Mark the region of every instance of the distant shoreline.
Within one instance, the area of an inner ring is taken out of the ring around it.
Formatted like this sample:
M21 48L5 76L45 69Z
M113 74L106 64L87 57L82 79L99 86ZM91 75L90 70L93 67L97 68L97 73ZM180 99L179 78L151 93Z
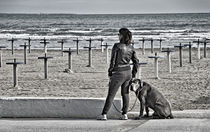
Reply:
M176 12L172 13L174 12L164 13L166 12L158 13L20 13L22 12L18 13L14 13L4 12L2 13L0 13L0 15L4 14L19 15L165 15L180 14L210 14L210 12L180 12L174 13Z

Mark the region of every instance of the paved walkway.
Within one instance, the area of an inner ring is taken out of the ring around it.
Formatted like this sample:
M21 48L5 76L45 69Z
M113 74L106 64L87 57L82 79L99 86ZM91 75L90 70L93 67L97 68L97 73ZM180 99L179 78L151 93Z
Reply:
M0 132L210 132L210 110L185 110L183 111L173 111L173 116L174 114L175 119L162 119L158 120L150 119L134 120L134 118L138 116L139 112L130 112L128 116L129 116L130 120L116 120L110 119L106 121L100 121L93 119L71 119L63 118L65 119L57 118L27 118L0 118Z
M206 119L184 118L185 119L181 119L147 120L126 120L128 121L119 120L97 121L98 120L70 119L0 119L0 132L187 132L209 132L210 130L210 119Z

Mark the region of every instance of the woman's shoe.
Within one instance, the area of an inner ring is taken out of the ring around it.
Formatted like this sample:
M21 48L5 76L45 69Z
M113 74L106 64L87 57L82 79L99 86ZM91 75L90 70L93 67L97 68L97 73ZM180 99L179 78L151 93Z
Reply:
M121 114L120 120L128 120L128 118L127 114L123 114L122 116Z
M107 120L107 118L106 114L101 114L103 115L99 115L97 118L97 120Z

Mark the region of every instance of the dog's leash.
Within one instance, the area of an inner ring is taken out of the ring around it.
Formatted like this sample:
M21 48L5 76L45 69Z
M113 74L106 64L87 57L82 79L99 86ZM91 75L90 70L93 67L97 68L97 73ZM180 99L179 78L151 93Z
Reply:
M128 112L132 111L136 104L138 97L138 96L140 92L139 90L138 93L136 95L136 99L133 105L130 110L126 111ZM117 112L121 113L123 112L119 110L114 103L113 101L112 103L114 107Z

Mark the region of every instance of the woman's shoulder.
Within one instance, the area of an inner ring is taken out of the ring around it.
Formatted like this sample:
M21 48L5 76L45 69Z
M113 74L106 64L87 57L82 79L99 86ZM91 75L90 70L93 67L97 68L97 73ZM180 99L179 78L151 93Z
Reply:
M120 47L120 43L115 43L113 46L113 48L119 48Z
M126 47L130 49L134 50L134 48L130 43L129 45L120 43L115 43L113 47L114 48L121 48L119 49L123 48L124 49Z
M120 45L120 43L114 43L114 46L116 46Z

